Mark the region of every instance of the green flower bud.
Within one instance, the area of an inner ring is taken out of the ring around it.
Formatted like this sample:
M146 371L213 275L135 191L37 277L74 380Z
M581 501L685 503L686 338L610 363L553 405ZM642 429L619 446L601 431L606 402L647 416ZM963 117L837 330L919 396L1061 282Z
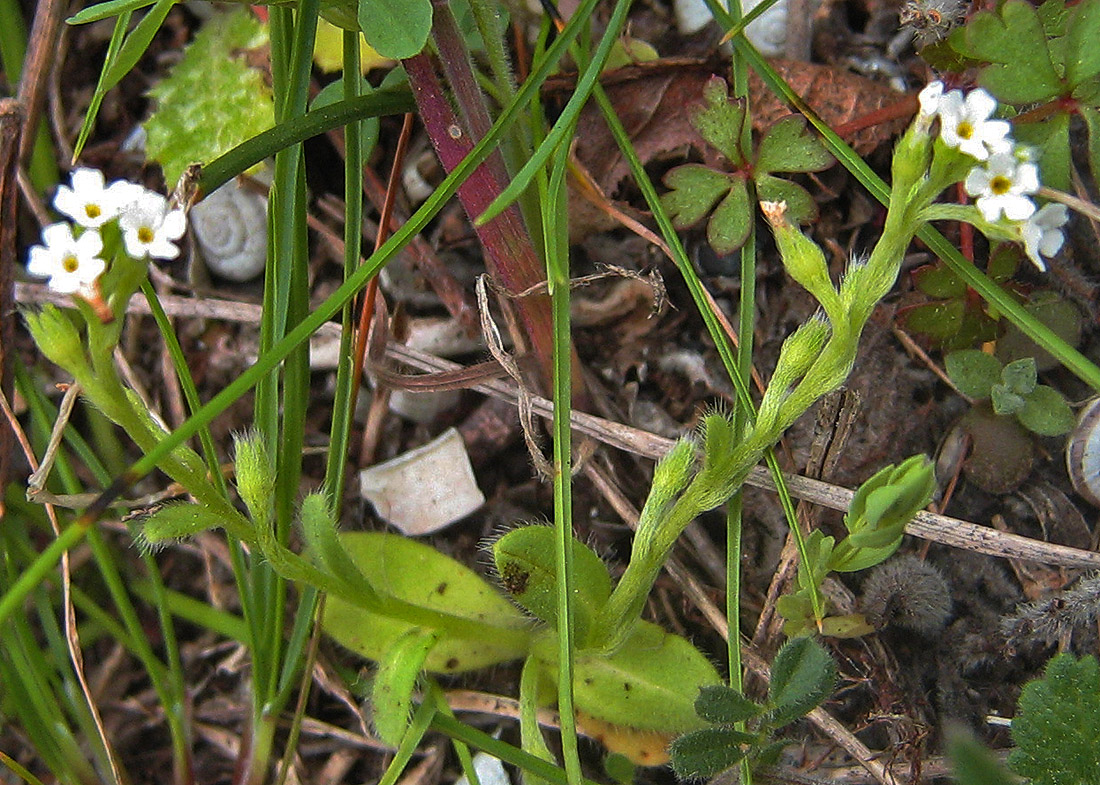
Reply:
M792 387L803 377L819 356L831 333L831 326L820 314L812 317L802 325L784 341L776 367L758 411L757 428L770 428L778 415L781 405Z
M40 350L49 360L78 378L89 373L82 340L76 327L66 312L48 303L39 313L25 311L23 315L28 329Z
M810 292L821 304L831 319L838 318L839 298L830 277L824 255L819 246L808 238L786 219L787 206L785 202L761 202L761 208L773 231L785 267L792 278Z
M265 443L259 431L251 430L234 436L235 467L238 492L247 507L254 522L259 526L264 526L271 516L273 504L275 483L275 472Z

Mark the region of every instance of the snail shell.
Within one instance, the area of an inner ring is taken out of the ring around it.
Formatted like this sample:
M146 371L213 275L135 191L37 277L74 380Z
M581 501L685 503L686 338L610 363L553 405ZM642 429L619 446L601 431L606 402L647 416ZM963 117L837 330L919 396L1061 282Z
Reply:
M267 198L233 180L224 185L193 206L190 213L190 220L200 252L208 268L218 276L237 282L247 281L262 273L265 265L267 242Z
M1100 507L1100 398L1092 398L1079 413L1076 426L1067 442L1065 455L1068 473L1075 491L1096 507Z

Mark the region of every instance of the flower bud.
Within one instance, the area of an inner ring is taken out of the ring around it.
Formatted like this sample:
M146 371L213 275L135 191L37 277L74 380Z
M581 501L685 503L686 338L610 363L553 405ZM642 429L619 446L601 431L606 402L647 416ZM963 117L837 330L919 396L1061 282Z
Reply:
M236 484L241 498L247 507L254 522L262 526L270 516L274 497L275 473L263 436L257 431L252 430L234 435Z
M41 351L49 360L78 378L88 372L88 368L82 341L75 325L65 313L52 304L48 304L38 313L28 311L24 312L24 318L31 335Z

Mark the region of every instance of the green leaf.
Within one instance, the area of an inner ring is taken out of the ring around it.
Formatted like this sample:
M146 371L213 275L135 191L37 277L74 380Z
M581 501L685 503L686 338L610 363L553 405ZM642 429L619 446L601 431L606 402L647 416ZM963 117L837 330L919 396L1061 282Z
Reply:
M1049 386L1039 384L1033 392L1025 397L1025 403L1022 409L1016 413L1021 424L1029 430L1043 436L1057 436L1067 433L1073 429L1076 419L1073 412L1061 394Z
M1037 370L1034 358L1026 357L1011 362L1004 366L1001 373L1001 380L1008 390L1022 396L1026 395L1033 391L1037 383Z
M1038 151L1038 164L1040 171L1042 184L1061 190L1068 190L1071 184L1070 125L1071 116L1068 111L1059 111L1037 123L1017 124L1014 128L1014 134L1017 140L1033 147Z
M750 719L763 713L764 707L745 697L741 692L726 685L711 685L702 687L694 703L695 710L699 717L709 722L730 724Z
M740 248L748 238L754 215L745 179L740 177L731 178L729 192L714 211L707 226L707 238L711 246L719 256L727 255Z
M371 532L343 533L341 539L351 559L368 582L380 592L416 606L486 623L485 634L477 640L443 636L427 658L424 668L435 673L463 672L522 657L528 651L525 643L494 638L493 629L521 630L529 626L529 620L476 573L426 544L389 533ZM380 660L413 625L395 618L367 611L331 594L326 603L323 625L325 632L342 645L370 659Z
M108 0L87 7L65 20L67 24L74 25L84 24L119 15L128 11L132 12L146 6L154 4L155 0Z
M946 301L923 303L903 310L898 314L904 329L926 336L940 344L944 344L958 334L964 323L966 312L965 303L957 299Z
M517 528L504 535L493 544L493 557L501 585L515 601L535 617L552 626L557 624L558 602L555 556L556 530L549 526L531 525ZM579 541L573 538L573 607L576 639L583 643L590 629L590 624L611 594L611 578L606 566L596 553Z
M384 57L397 60L408 58L419 53L425 46L431 29L432 17L431 0L359 0L357 17L362 31L369 45Z
M1080 112L1085 121L1088 132L1088 157L1090 170L1094 181L1100 181L1100 107L1094 106L1082 106Z
M772 725L778 728L800 718L819 705L831 695L836 686L837 674L835 662L825 649L813 639L806 637L790 639L779 651L772 666L769 688L769 700L772 707L770 719Z
M781 119L769 128L761 140L756 153L755 171L760 173L771 172L816 172L828 168L835 160L818 139L807 127L805 118L801 115L791 115Z
M610 656L598 650L578 650L575 662L575 708L607 723L670 734L684 732L704 725L693 709L700 687L722 683L710 661L684 638L668 633L655 624L639 620L623 645ZM555 636L548 631L534 641L532 651L555 675L557 670L558 643Z
M1072 347L1080 344L1084 318L1079 308L1053 291L1036 291L1024 306L1026 311ZM1038 371L1047 371L1060 366L1057 360L1044 349L1022 333L1016 325L1010 325L996 343L996 356L1004 363L1026 357L1033 357Z
M937 264L929 264L921 267L913 272L914 283L919 290L930 297L939 298L950 298L963 296L966 292L966 284L947 265Z
M699 164L687 164L671 169L663 178L664 184L673 190L661 196L662 204L672 220L675 227L679 229L687 229L701 221L718 201L730 188L734 180L741 179L737 176L714 170Z
M108 68L102 82L97 88L103 91L110 90L120 82L122 78L132 70L148 48L171 8L179 0L158 0L127 36L113 61Z
M1069 20L1066 26L1065 47L1065 78L1072 85L1076 85L1100 74L1100 46L1096 46L1100 38L1100 0L1083 0L1071 9Z
M977 350L959 350L945 356L945 368L949 376L963 394L975 399L982 399L990 396L993 385L1001 381L1001 363L993 356Z
M1042 678L1029 683L1023 688L1011 730L1018 748L1010 754L1009 765L1016 773L1031 778L1034 785L1093 785L1100 781L1100 747L1096 742L1096 729L1100 727L1100 671L1095 657L1090 655L1078 661L1069 653L1060 653L1050 661Z
M147 134L146 155L161 164L167 183L174 184L189 164L208 162L249 138L271 127L274 121L274 101L261 72L249 66L242 53L266 44L267 36L263 25L243 9L236 9L207 22L169 75L148 92L156 101L156 108L144 126Z
M979 83L1000 100L1011 103L1027 103L1048 100L1059 95L1064 88L1052 63L1043 26L1033 7L1024 0L1007 0L997 12L987 11L978 12L966 27L965 35L968 54L991 63L980 71Z
M758 737L729 728L719 728L701 729L682 735L671 744L669 750L671 764L677 776L681 779L687 779L711 777L737 764L746 755L742 745L751 744Z
M815 201L808 191L799 184L767 174L758 174L755 179L758 199L762 201L783 201L787 203L787 211L786 216L792 223L805 224L815 220L818 215L818 209Z
M714 75L703 88L705 105L691 114L691 122L706 142L723 154L734 167L741 167L745 162L741 150L741 140L746 113L743 101L729 98L727 85L724 79Z
M992 386L990 399L994 413L999 416L1009 416L1019 413L1026 406L1024 397L1014 392L1006 385L999 383Z
M374 726L379 738L388 745L395 747L399 745L408 727L412 708L412 696L420 672L431 650L438 638L437 634L416 629L410 629L396 640L379 663L371 688L371 698Z

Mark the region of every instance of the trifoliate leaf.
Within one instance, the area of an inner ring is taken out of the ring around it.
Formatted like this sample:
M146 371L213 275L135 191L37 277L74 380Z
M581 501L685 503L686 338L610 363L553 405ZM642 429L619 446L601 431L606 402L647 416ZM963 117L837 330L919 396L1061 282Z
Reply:
M725 727L716 727L697 730L678 737L669 749L672 767L681 780L697 778L710 777L735 765L746 755L741 745L750 744L757 740L757 736Z
M702 688L694 703L695 710L699 717L709 722L729 724L747 720L757 716L763 712L764 708L746 697L741 692L726 685L710 685Z
M808 130L805 118L800 115L791 115L780 120L768 129L759 144L756 155L756 171L761 172L813 172L820 171L828 167L834 162L834 158L812 132Z
M1032 779L1033 785L1094 785L1100 781L1100 747L1096 742L1096 730L1100 725L1100 668L1094 655L1078 660L1068 653L1061 653L1051 660L1043 677L1026 685L1022 691L1011 729L1017 748L1010 754L1009 765L1017 773Z
M741 178L732 178L729 192L715 210L707 226L707 238L711 246L719 256L724 256L740 248L748 238L754 214L750 202L745 180Z
M145 124L147 157L161 164L167 182L172 186L190 163L207 163L240 143L271 127L274 121L274 105L270 89L265 85L262 73L246 64L245 52L267 44L266 28L243 8L216 17L203 27L169 76L148 92L156 101L156 109Z
M1012 103L1038 102L1051 99L1061 92L1063 85L1053 65L1043 25L1034 8L1024 0L1007 0L997 12L987 11L979 12L966 27L966 42L968 54L991 63L980 71L979 83L1000 100Z
M993 385L1001 381L1001 363L993 356L977 350L962 350L949 353L945 359L945 367L948 375L962 393L972 398L982 399L990 396Z
M801 637L789 640L779 651L772 666L769 697L772 706L771 723L778 728L800 718L819 705L831 695L836 686L837 674L835 662L825 649L811 638Z
M1016 414L1021 424L1030 431L1045 436L1057 436L1071 431L1075 424L1075 416L1062 395L1048 385L1038 385L1032 393L1024 397L1025 401L1024 405Z
M799 184L767 174L756 174L757 197L761 201L786 202L787 206L786 216L792 223L805 224L817 219L818 211L816 203L808 191Z
M746 116L744 103L736 99L729 99L727 82L719 77L712 77L702 89L706 105L694 113L691 118L692 123L706 142L723 154L737 168L745 162L741 150L741 139Z
M686 164L672 169L663 177L664 184L673 190L662 196L662 202L676 228L682 229L690 228L702 220L728 191L735 176L697 164Z

